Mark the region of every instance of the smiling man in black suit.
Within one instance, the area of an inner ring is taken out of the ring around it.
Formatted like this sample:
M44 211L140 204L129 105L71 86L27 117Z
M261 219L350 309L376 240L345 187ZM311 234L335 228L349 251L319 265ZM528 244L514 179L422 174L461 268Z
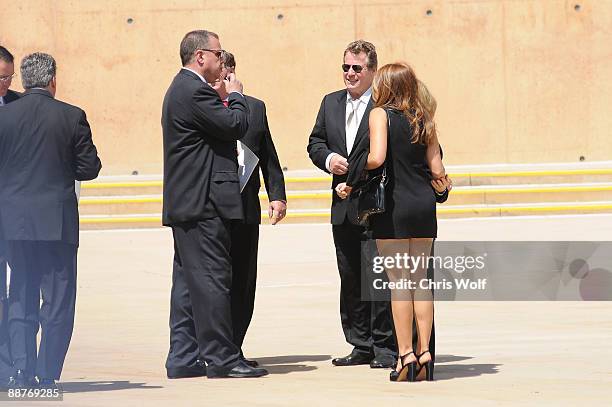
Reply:
M237 167L236 141L244 135L248 128L248 106L242 93L242 84L231 73L226 84L229 95L227 109L215 90L210 86L221 74L223 51L217 34L202 29L185 34L180 46L182 69L178 72L166 93L162 108L162 119L164 156L163 224L172 228L175 252L174 256L170 316L170 348L166 364L168 378L201 376L205 374L209 377L258 377L267 374L266 370L249 366L242 360L239 347L234 344L230 292L232 287L231 240L232 225L244 219Z
M389 303L377 301L361 301L361 242L364 228L352 223L347 213L347 201L341 199L334 192L332 201L331 216L332 229L341 284L340 293L340 312L342 326L346 340L354 348L349 355L333 359L332 363L337 366L368 364L373 368L388 368L394 366L396 349ZM349 44L344 52L342 67L346 88L329 94L324 97L313 129L310 136L307 149L311 160L319 168L333 175L332 189L347 180L349 157L357 152L355 148L365 138L369 137L368 117L372 107L371 97L372 91L371 86L377 67L377 55L374 45L366 41L360 40Z
M366 41L358 40L349 44L345 50L342 67L346 89L327 94L323 99L307 148L311 160L320 169L333 174L332 189L347 183L352 185L358 180L365 165L363 158L369 149L369 114L372 108L371 87L377 67L377 55L374 45ZM340 305L341 322L347 342L353 346L353 351L347 356L333 359L332 363L337 366L368 364L373 368L395 367L396 345L393 330L389 302L361 301L361 241L366 238L363 227L356 225L355 213L350 213L350 200L341 198L337 193L333 193L331 222L339 272L341 280ZM435 113L437 103L424 84L420 83L419 93L425 105ZM447 200L451 185L447 178L444 192L436 192L436 201L441 204ZM435 359L435 326L432 327L429 349ZM417 336L416 331L413 340L416 346ZM431 267L428 272L433 273Z
M20 70L23 88L27 90L20 99L0 109L0 234L8 244L8 261L12 270L8 314L10 349L14 372L8 387L21 388L35 386L34 374L38 377L41 388L55 388L61 373L73 331L76 295L77 255L79 239L79 219L75 182L97 178L101 166L84 110L55 99L56 87L56 63L52 56L42 53L33 53L22 60ZM36 337L40 325L41 331L40 344L38 351Z

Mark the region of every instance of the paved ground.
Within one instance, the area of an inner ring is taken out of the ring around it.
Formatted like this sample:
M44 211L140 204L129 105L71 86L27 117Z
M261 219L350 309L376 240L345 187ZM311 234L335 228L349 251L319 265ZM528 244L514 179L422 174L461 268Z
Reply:
M329 225L262 226L260 269L255 316L244 348L248 357L258 359L272 374L262 379L201 379L166 380L164 362L168 344L168 315L172 244L168 230L82 232L76 329L62 379L66 394L61 406L222 406L399 406L406 403L429 406L463 405L609 405L612 394L612 303L546 302L436 303L436 325L438 341L437 381L433 383L389 383L387 370L373 370L368 367L332 367L330 358L349 352L341 332L338 313L338 281ZM610 240L612 228L612 214L599 216L457 220L440 221L439 237L448 240Z

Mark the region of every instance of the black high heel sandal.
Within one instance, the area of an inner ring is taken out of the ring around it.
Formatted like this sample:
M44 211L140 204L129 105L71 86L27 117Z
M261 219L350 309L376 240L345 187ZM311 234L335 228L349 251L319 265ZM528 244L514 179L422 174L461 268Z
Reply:
M404 358L415 353L412 351L402 356L401 355L399 359L401 364L401 368L399 372L395 369L391 371L390 376L390 381L396 382L405 381L414 382L416 378L416 370L417 362L415 361L411 362L407 364L404 364Z
M419 366L417 371L415 380L417 379L421 379L421 373L424 367L425 371L425 375L424 380L429 381L433 381L434 379L433 373L434 367L434 363L433 358L424 364L420 364L420 360L423 355L427 353L430 353L429 350L425 350L420 355L416 355L417 359L417 363Z

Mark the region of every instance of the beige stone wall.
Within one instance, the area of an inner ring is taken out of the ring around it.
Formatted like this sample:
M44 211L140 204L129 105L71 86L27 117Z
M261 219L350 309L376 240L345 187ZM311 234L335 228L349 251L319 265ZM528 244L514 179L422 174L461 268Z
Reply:
M323 95L342 87L341 62L343 48L352 40L360 37L376 43L381 63L403 60L410 62L438 100L437 118L448 164L507 162L577 161L583 155L588 161L612 159L612 144L608 141L612 124L612 1L506 0L397 1L393 0L350 1L298 0L291 1L125 0L121 1L19 0L4 3L0 10L0 43L11 49L18 59L33 51L51 52L58 60L58 98L83 107L88 114L107 174L161 172L162 158L160 116L161 102L167 86L179 68L178 45L185 32L199 27L219 32L222 46L236 54L239 74L248 93L266 101L270 124L283 165L291 169L312 168L304 149ZM20 91L18 78L13 87Z

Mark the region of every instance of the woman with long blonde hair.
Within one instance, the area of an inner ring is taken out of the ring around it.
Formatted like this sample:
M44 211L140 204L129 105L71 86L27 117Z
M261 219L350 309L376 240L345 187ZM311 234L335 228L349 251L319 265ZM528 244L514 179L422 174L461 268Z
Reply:
M385 169L387 176L385 212L371 217L370 226L380 256L396 258L405 254L412 260L409 264L396 264L385 269L390 282L413 281L415 285L407 289L391 289L391 302L399 355L396 368L391 372L390 381L433 380L433 358L428 350L433 320L433 298L430 289L420 287L420 281L426 278L427 262L414 261L429 255L432 243L437 234L435 187L448 182L442 161L432 107L420 94L419 82L411 67L404 63L392 63L384 66L377 71L373 84L373 98L375 105L369 116L370 138L370 151L367 158L366 169L374 171ZM413 350L412 337L413 320L415 320L418 334L417 348Z

